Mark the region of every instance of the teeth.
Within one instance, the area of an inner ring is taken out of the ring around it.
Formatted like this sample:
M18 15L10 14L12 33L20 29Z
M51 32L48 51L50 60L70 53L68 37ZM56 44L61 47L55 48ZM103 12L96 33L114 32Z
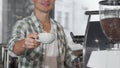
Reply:
M42 5L49 6L49 3L45 2L41 4L44 4Z

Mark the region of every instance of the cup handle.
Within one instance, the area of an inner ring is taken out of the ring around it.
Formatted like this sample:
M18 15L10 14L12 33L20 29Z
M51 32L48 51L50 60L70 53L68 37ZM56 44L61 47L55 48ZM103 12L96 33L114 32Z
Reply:
M38 39L34 39L38 42L40 42L40 40Z

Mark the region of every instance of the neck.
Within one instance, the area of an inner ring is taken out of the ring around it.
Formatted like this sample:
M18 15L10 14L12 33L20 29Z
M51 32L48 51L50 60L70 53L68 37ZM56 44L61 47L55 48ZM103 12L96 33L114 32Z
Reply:
M43 24L43 23L47 23L51 20L50 19L49 13L45 12L41 12L37 10L34 10L34 12L39 21Z

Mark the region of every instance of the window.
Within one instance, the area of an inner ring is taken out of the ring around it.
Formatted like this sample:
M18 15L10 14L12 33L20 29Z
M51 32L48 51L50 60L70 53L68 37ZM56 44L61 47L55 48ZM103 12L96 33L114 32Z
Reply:
M65 14L65 23L64 21L65 25L65 28L68 29L69 27L68 28L69 20L69 13L67 11Z
M56 16L58 17L56 17L57 21L61 23L62 21L62 17L61 19L62 15L61 11L58 11Z

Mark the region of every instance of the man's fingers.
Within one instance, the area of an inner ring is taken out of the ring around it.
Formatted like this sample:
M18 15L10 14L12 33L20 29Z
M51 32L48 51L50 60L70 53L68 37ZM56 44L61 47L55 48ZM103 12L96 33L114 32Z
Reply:
M26 43L27 42L31 42L30 43L34 42L35 39L29 38L25 38Z
M36 41L37 36L38 37L37 33L32 33L34 34L30 34L26 37L28 38L25 38L25 40L24 47L27 48L35 48L39 46L40 44L40 43Z
M33 43L29 43L25 42L27 43L23 46L26 48L35 48L37 46Z
M34 42L36 41L32 42L28 42L26 41L24 45L25 48L35 48L39 46L41 44L38 42Z
M37 35L37 33L32 33L34 34L30 34L26 37L29 38L37 39L35 38L39 37Z

